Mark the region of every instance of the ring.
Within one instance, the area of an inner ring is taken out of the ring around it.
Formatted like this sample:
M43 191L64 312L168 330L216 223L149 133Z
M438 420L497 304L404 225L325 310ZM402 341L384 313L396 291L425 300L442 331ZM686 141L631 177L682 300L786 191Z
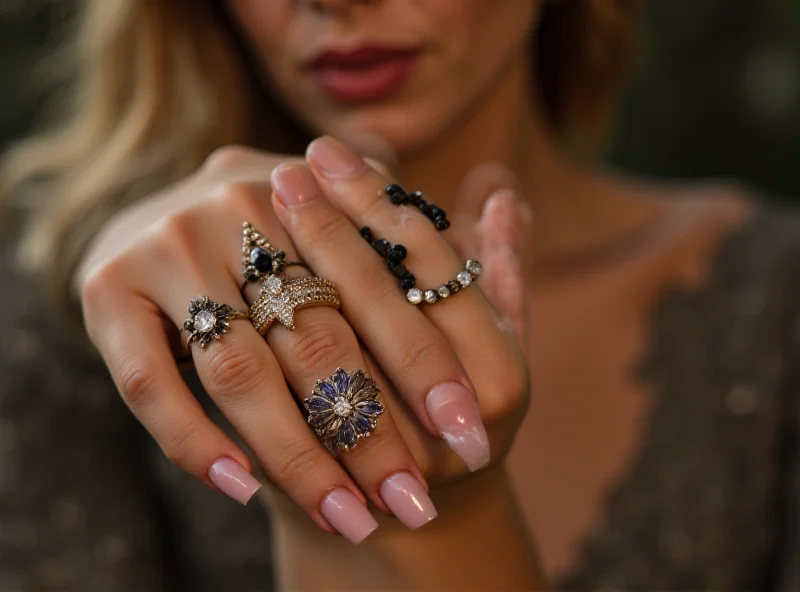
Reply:
M217 340L231 328L227 321L237 319L249 319L249 313L235 310L227 304L221 304L212 300L207 296L203 296L191 300L188 306L188 311L191 316L184 321L183 329L189 332L189 336L183 347L188 350L193 342L198 341L204 350L212 340Z
M472 284L482 274L482 266L479 261L470 259L466 261L463 270L457 274L455 280L450 281L436 289L423 290L416 288L409 289L407 292L407 299L411 304L418 305L422 303L433 304L440 300L447 298Z
M314 276L306 276L295 278L286 278L271 274L263 283L258 297L250 308L250 320L258 332L262 335L277 321L291 330L295 329L294 314L296 310L311 306L330 306L339 309L340 303L339 296L334 284L327 280Z
M255 282L272 274L279 274L288 267L295 266L307 267L302 261L287 261L285 252L272 246L267 237L258 231L248 222L244 222L242 237L242 274L247 282Z
M310 397L304 399L304 404L309 413L308 420L309 424L329 450L338 448L347 451L355 447L360 439L370 436L377 425L378 418L385 410L384 405L375 399L380 391L374 380L365 376L361 369L349 374L339 367L330 378L317 381Z

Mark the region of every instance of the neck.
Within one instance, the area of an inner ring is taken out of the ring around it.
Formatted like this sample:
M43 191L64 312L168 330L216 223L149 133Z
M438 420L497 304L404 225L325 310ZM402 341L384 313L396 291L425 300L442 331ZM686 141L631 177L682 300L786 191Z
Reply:
M516 61L491 88L491 94L481 98L480 104L437 139L412 153L402 154L394 172L409 189L419 188L435 198L436 203L447 210L457 210L463 181L471 170L483 163L501 163L517 177L521 199L529 202L534 214L534 239L530 246L533 261L548 266L563 260L570 260L637 231L654 219L653 207L633 207L628 193L590 172L572 163L561 154L553 137L545 124L530 75L531 69L527 56Z

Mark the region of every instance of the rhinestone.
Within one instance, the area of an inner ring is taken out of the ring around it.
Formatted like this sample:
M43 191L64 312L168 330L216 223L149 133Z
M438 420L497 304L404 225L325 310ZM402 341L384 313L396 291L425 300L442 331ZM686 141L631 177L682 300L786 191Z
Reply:
M197 331L202 332L207 332L214 328L216 321L214 313L208 310L198 312L194 319L194 326Z
M423 297L423 293L420 289L416 288L411 288L413 289L408 290L407 295L408 300L413 304L418 304L422 301Z
M471 273L475 277L481 276L482 271L482 266L480 262L476 260L469 259L465 265L465 269Z
M265 282L265 286L268 292L272 294L278 294L281 292L282 284L281 280L278 276L272 275L267 278Z
M264 273L272 271L273 259L272 255L264 249L260 247L255 247L250 254L250 260L253 266L260 272Z
M436 302L438 298L436 291L432 290L427 290L424 295L425 301L430 304L432 304Z
M336 415L340 417L347 417L352 411L352 407L348 401L342 397L336 397L335 402L334 400L333 410Z
M461 284L462 287L466 287L470 285L472 281L472 275L467 271L463 271L458 273L456 277L457 281Z
M447 298L450 294L450 290L448 286L444 285L438 289L438 294L440 298Z

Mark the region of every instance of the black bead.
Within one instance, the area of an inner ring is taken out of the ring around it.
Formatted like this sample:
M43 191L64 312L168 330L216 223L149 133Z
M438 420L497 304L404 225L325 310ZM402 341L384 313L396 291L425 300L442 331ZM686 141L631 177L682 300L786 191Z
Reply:
M398 184L390 184L385 188L385 192L389 195L393 194L394 193L405 193L404 189Z
M461 286L459 282L455 280L451 280L446 284L449 289L450 289L451 293L455 293L459 291L461 288Z
M388 256L397 259L401 261L407 257L407 249L401 244L395 244L390 248Z
M400 193L391 193L390 196L391 203L394 205L402 205L407 202L407 195Z
M409 195L410 202L411 204L416 206L423 198L423 194L419 191L415 191Z
M395 269L393 268L399 265L402 264L402 260L394 256L393 256L390 252L386 258L390 269Z
M403 277L407 276L409 272L405 266L401 263L392 267L391 269L395 276L402 279Z
M428 206L427 200L421 199L414 205L422 212L425 213Z
M449 220L445 219L440 219L435 221L435 226L437 230L442 231L447 229L451 226Z
M271 273L273 269L273 258L267 250L257 247L250 252L250 261L257 271L263 273Z
M414 275L408 273L400 279L400 284L403 289L408 290L415 287L416 283L416 279Z
M428 210L427 214L431 219L435 221L441 219L446 219L446 212L440 208L434 205L432 205Z
M373 248L383 257L386 257L390 248L390 243L384 239L380 238L375 240L372 244Z
M370 228L366 226L365 226L360 229L361 236L362 235L366 240L371 241L372 237L372 233Z

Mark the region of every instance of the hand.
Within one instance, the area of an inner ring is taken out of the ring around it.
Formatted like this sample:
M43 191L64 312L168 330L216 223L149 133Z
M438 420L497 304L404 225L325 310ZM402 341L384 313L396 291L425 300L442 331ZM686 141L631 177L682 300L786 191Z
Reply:
M482 218L469 220L480 245L472 257L483 256L487 271L485 283L501 315L497 313L479 289L471 287L436 305L411 306L384 261L360 235L357 229L368 225L374 235L408 247L407 263L422 287L438 287L462 269L463 261L428 219L411 206L393 206L382 191L391 180L366 164L359 156L331 137L314 141L307 152L308 166L295 164L278 167L272 175L274 208L304 260L320 275L335 282L342 297L342 312L369 351L370 372L384 387L384 395L401 432L418 463L432 484L457 478L506 455L528 402L527 370L523 355L508 327L521 331L524 326L520 266L515 240L516 206L506 191L490 198ZM442 436L467 464L448 451ZM488 428L491 456L484 426Z

